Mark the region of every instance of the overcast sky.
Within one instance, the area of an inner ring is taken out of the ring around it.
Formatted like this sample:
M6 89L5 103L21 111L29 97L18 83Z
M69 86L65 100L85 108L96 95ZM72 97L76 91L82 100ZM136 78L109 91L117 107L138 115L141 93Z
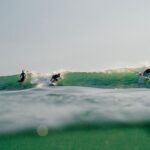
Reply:
M112 66L117 66L134 64L138 64L142 62L149 61L150 53L150 0L0 0L0 74L6 74L19 73L22 69L29 70L33 70L39 72L49 72L61 69L81 71L99 70L102 68Z

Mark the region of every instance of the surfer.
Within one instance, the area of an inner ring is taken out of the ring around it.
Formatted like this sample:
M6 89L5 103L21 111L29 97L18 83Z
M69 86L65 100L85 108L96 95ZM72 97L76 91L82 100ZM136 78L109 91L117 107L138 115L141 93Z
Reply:
M26 75L23 69L22 72L20 75L20 80L18 80L19 83L23 83L24 82L26 78Z
M139 78L138 83L143 84L148 80L149 80L150 74L150 69L147 69L141 73L139 73Z
M143 73L143 76L150 76L150 69L146 69Z
M50 80L52 82L57 82L60 77L61 74L59 73L55 74L53 74Z

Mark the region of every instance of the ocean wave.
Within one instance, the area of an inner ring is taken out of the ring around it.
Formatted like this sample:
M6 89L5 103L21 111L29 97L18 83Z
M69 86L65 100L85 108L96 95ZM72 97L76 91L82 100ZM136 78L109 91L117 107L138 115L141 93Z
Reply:
M138 68L129 68L115 69L102 71L96 72L75 72L69 71L61 72L61 79L57 82L56 86L80 86L91 87L110 88L129 88L146 87L150 87L150 80L147 80L142 83L143 84L139 83L139 73L145 70L147 68L145 67L142 67ZM27 79L24 83L20 85L17 81L18 81L19 75L5 76L0 76L0 90L16 90L37 87L49 86L51 84L50 79L52 74L50 73L36 73L32 72L28 74L28 78Z

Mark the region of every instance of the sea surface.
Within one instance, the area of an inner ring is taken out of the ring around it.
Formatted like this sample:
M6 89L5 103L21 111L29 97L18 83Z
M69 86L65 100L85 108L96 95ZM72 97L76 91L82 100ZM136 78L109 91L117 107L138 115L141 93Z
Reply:
M125 69L120 71L98 72L94 73L76 72L65 72L59 82L54 86L50 86L49 83L50 74L36 74L34 73L30 74L26 82L20 85L16 82L20 75L6 76L0 77L0 133L10 133L19 132L32 129L37 131L38 134L46 134L47 130L55 129L57 130L65 128L81 126L85 127L90 126L99 126L106 125L104 126L115 125L138 125L150 123L150 95L149 82L138 83L138 78L137 71L129 70Z

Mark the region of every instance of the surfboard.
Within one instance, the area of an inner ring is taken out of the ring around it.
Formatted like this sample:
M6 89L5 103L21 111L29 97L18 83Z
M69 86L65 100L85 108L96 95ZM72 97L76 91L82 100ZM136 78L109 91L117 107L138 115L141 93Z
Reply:
M52 82L48 85L51 86L56 86L58 84L56 82Z

